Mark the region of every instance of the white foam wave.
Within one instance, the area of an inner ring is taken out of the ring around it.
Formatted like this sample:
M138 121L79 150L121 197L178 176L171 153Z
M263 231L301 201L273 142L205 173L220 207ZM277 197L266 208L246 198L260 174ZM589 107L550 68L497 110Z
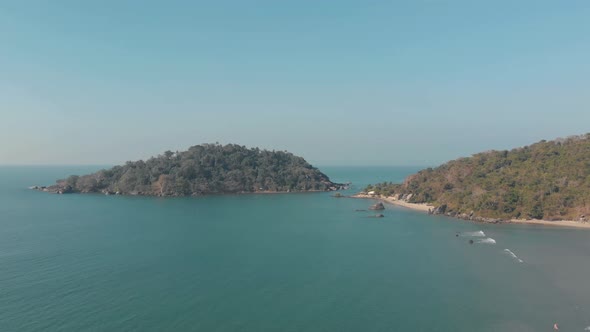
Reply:
M481 231L471 232L467 232L461 233L462 236L471 237L484 237L486 236L484 232L480 230Z
M584 331L590 331L590 326L589 326L585 328Z
M477 243L484 244L496 244L496 241L492 238L484 238L486 239L478 240Z
M517 260L519 263L523 263L523 260L521 259L515 254L510 250L508 249L504 249L505 252L513 258Z

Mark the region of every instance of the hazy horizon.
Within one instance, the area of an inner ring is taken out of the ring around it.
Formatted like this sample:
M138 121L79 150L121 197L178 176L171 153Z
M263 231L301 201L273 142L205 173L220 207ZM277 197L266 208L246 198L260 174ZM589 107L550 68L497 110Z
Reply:
M308 1L284 2L257 1L248 3L221 1L215 3L174 1L158 4L134 1L93 3L32 1L0 4L0 41L4 45L0 61L0 141L0 165L116 165L207 142L229 143L292 152L316 166L417 166L431 166L482 151L509 149L551 139L589 132L590 114L590 2L521 1L517 2L501 1L487 4L459 1L448 4L437 1L372 3L343 1L331 5Z
M464 157L469 157L476 153L494 150L509 150L537 143L539 141L528 144L504 149L493 149L478 151L468 155L459 155L448 159L436 164L393 164L345 163L336 164L316 163L306 160L315 167L421 167L425 168L430 167L435 167L449 161ZM102 167L112 167L117 165L121 165L129 161L147 160L153 157L157 157L167 150L164 150L159 153L152 155L135 159L130 159L112 163L1 163L0 167L5 166L38 166L57 167L61 166ZM551 138L550 140L565 138L578 135L567 135L569 136ZM176 150L170 150L174 152L187 150L189 146L185 147L187 148ZM219 142L201 143L199 144L214 144ZM256 148L256 146L245 146L248 148ZM233 144L244 145L230 142L226 144ZM298 156L305 158L304 155L299 154ZM257 147L264 150L264 147ZM284 150L276 150L280 152ZM272 149L265 149L267 150L274 150Z

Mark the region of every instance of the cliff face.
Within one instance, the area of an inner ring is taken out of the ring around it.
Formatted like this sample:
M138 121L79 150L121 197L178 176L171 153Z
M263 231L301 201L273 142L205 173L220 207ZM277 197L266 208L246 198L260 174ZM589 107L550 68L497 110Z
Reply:
M413 203L430 203L442 208L444 214L472 218L504 219L525 218L556 220L585 220L590 214L590 134L551 141L542 141L532 145L507 151L490 151L451 161L436 168L429 168L410 176L401 184L384 183L371 186L366 191L374 191L379 194L398 197Z
M82 176L71 176L66 179L60 180L54 186L33 188L56 193L95 193L164 196L178 196L226 193L327 191L342 189L343 185L331 182L327 176L309 164L302 158L287 152L252 149L237 145L204 144L191 147L187 151L174 153L169 151L145 161L128 162L124 165Z

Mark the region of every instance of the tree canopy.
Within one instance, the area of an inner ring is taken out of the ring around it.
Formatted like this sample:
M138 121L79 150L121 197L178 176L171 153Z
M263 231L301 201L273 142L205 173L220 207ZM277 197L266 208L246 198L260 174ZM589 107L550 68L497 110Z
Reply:
M301 158L285 151L270 151L236 145L204 144L190 147L187 151L179 152L167 151L157 157L153 157L145 161L141 160L82 176L73 175L66 179L57 181L57 185L49 188L54 191L89 193L98 192L140 195L177 196L225 193L276 192L299 191L324 191L341 189L341 185L332 183L327 176Z
M365 190L388 196L410 197L409 201L415 203L428 203L447 206L447 210L458 214L474 212L483 217L508 219L515 218L529 218L555 220L569 219L576 220L590 213L590 134L542 142L508 151L490 151L476 154L468 158L461 158L444 164L436 168L428 168L408 177L403 184L383 183L370 186Z

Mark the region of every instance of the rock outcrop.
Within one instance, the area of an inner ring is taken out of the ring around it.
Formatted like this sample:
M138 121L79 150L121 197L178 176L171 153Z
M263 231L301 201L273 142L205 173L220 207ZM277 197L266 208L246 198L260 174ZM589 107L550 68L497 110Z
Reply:
M369 207L370 210L384 210L385 208L382 202L377 202L379 203L374 204Z

